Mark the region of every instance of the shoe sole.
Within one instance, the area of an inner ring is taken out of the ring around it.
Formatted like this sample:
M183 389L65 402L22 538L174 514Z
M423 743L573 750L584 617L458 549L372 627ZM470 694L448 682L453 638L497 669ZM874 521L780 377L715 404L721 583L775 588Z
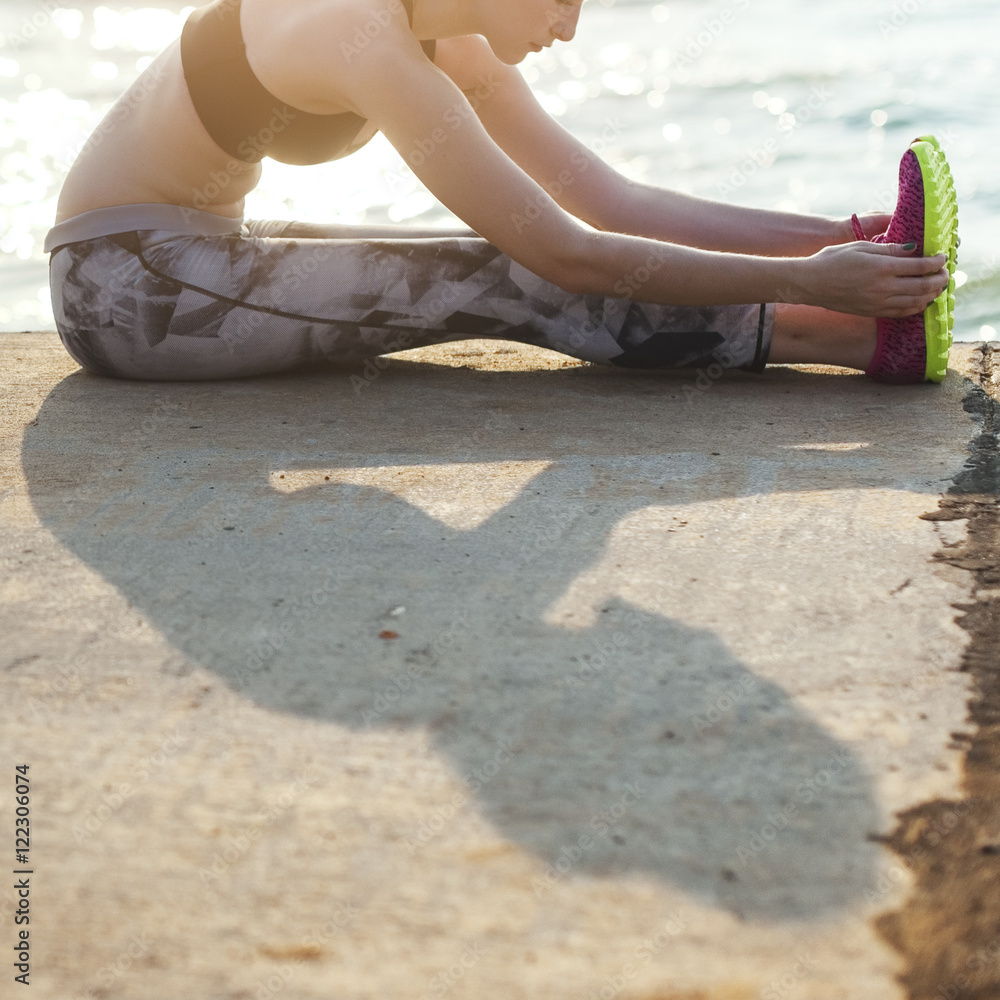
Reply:
M958 224L957 202L951 172L938 140L931 134L915 140L911 145L921 169L924 197L924 256L946 254L949 277L948 287L928 306L924 313L926 352L925 381L941 382L946 375L954 321L955 289L955 272L957 264Z

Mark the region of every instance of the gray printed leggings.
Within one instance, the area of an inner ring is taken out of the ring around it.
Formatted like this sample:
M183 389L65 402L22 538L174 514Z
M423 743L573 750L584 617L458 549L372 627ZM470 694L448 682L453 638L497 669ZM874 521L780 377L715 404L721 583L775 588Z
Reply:
M497 338L532 344L592 362L636 368L660 368L711 365L761 371L767 361L774 307L760 304L678 308L595 294L571 294L530 272L471 231L330 225L266 221L245 223L241 231L219 235L190 235L168 230L140 230L82 240L54 248L49 264L56 326L66 349L81 366L98 374L132 379L189 380L231 378L346 363L407 348L470 338Z

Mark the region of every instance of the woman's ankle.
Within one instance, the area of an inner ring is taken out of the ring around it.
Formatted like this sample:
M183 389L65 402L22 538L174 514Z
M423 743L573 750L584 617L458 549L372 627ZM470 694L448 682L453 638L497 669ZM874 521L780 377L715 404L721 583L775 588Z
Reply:
M777 303L769 361L778 364L828 364L864 370L870 365L875 353L877 340L877 321L873 318L835 312L812 306Z

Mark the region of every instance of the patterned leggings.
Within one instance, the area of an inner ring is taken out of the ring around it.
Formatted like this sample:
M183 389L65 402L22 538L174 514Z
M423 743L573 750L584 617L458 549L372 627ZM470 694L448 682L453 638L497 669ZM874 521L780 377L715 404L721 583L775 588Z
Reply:
M570 293L528 271L471 231L326 225L266 221L246 223L240 232L207 236L146 229L68 243L52 251L50 273L56 327L67 350L80 365L98 374L132 379L183 380L231 378L346 363L407 348L470 338L493 338L520 341L593 362L645 369L710 365L761 371L767 361L774 307L763 304L689 307L648 304L634 299Z

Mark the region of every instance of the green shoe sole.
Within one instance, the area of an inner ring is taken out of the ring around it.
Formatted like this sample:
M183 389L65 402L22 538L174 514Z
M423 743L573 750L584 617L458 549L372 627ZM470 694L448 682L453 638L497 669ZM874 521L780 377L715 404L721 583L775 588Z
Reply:
M940 144L933 135L925 135L910 144L920 165L924 192L924 244L923 251L925 256L946 255L949 280L947 288L929 305L924 314L926 349L925 381L941 382L946 375L954 321L955 289L955 273L957 262L958 230L957 202L951 172Z

